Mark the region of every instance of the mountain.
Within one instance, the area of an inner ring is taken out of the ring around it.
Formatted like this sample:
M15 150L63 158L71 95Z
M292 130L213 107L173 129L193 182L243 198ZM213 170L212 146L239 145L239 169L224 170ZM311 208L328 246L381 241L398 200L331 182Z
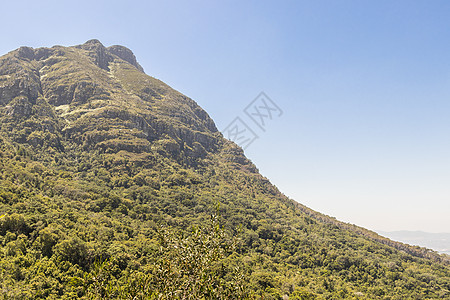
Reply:
M206 112L191 99L145 73L130 50L122 46L105 47L96 39L71 47L32 48L22 47L0 57L0 267L1 297L7 299L373 299L450 299L450 258L433 251L392 241L375 233L316 212L286 197L264 177L236 144L225 139Z
M378 231L381 235L388 237L393 240L400 241L413 245L416 245L433 249L441 253L444 253L450 255L450 233L432 233L420 231L392 231L390 232Z

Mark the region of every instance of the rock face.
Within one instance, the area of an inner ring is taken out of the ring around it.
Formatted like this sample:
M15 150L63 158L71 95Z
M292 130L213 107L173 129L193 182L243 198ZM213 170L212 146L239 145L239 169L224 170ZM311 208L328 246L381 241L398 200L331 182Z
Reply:
M88 56L92 58L94 63L100 68L105 70L109 70L109 64L113 59L113 58L100 41L93 39L94 40L90 40L83 44L76 47L87 51L88 51Z
M107 48L108 51L134 66L139 70L144 73L144 70L137 61L136 57L135 56L131 50L123 46L118 45L114 45Z
M0 108L2 115L2 127L11 129L13 140L28 141L32 145L43 145L35 138L29 139L28 135L43 136L40 132L51 132L59 145L63 137L77 143L86 149L93 149L103 151L120 151L141 152L150 150L150 143L157 145L170 156L193 164L209 152L217 148L220 135L210 117L194 101L172 89L162 82L145 74L132 51L125 47L116 45L106 48L99 40L91 40L81 45L70 47L58 47L33 49L25 46L0 58ZM42 119L44 113L46 123L53 124L44 130L38 125ZM185 151L191 155L181 154Z

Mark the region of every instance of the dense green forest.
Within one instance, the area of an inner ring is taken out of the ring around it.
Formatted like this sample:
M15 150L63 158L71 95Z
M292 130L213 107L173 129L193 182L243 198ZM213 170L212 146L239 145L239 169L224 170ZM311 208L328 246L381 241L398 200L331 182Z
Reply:
M450 265L448 257L429 250L393 242L365 229L341 222L311 210L284 196L252 164L237 145L223 138L208 115L193 101L143 72L130 50L120 46L105 47L94 39L80 46L33 49L23 47L0 58L0 295L4 299L381 299L450 299Z

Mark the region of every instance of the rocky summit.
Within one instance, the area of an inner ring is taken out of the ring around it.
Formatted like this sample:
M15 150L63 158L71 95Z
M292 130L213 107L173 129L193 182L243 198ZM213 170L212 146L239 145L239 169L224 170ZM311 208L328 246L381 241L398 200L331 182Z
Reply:
M208 114L191 99L145 73L131 50L122 46L106 47L96 39L71 47L32 48L22 47L0 57L0 299L450 299L450 257L427 249L394 242L375 233L316 212L285 196L262 175L237 145L223 138Z

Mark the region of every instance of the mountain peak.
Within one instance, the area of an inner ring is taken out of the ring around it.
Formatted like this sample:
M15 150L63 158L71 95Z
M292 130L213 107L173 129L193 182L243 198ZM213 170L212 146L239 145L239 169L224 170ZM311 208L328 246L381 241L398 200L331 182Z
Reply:
M110 53L119 57L120 58L136 67L136 68L142 72L144 72L144 70L140 64L138 63L136 58L134 54L131 50L126 47L119 45L114 45L107 48L107 49Z
M81 49L86 50L90 52L89 56L91 56L99 67L106 70L109 70L109 63L114 60L114 55L121 59L129 63L138 69L139 71L144 72L144 70L140 64L138 63L136 58L132 51L126 47L119 45L114 45L107 48L97 39L91 39L84 43L74 47Z
M21 47L17 50L18 52L19 57L30 59L30 60L35 58L34 57L35 53L33 48L24 46L22 47Z
M104 47L102 43L97 39L92 39L90 40L89 40L82 45L82 46L87 45L85 46L91 45L102 46Z
M113 59L111 55L108 52L105 47L99 40L95 39L92 39L81 45L74 47L89 51L89 56L94 59L95 64L100 67L100 68L105 70L109 70L109 64Z
M40 123L39 114L46 114L52 123L51 130L57 137L55 145L60 145L62 137L56 133L61 132L87 147L101 151L117 152L121 150L136 153L149 152L157 140L161 147L161 152L192 165L218 146L218 133L213 121L194 101L174 90L162 82L145 74L131 50L123 46L116 45L106 48L99 40L90 40L83 44L70 47L39 48L35 49L24 47L0 58L0 118L3 112L12 119L7 121L10 126L20 127L29 132L48 132L47 127L39 129ZM13 140L41 148L44 143L45 137L29 138L29 133L14 135ZM98 134L99 119L102 127L111 130L112 134ZM31 118L36 118L36 129L27 129Z

